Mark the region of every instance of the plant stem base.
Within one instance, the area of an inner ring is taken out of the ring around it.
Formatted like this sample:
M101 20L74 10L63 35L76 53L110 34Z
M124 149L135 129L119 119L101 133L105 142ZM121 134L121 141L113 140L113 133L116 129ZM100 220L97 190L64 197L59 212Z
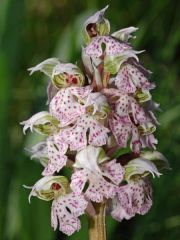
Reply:
M88 217L89 231L89 240L106 240L106 230L105 209L105 203L94 203L93 205L95 209L96 213L96 215Z

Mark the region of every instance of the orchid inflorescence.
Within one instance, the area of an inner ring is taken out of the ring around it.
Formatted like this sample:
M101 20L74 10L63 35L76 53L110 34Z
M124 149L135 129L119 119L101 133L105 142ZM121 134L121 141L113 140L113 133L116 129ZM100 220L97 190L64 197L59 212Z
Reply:
M94 202L99 203L105 203L108 207L109 212L113 218L119 221L132 218L136 214L146 215L152 205L152 189L149 175L160 177L160 170L168 167L167 161L163 155L155 150L157 142L154 133L158 124L154 111L159 109L159 104L152 101L151 91L156 85L148 80L152 73L140 64L137 55L143 51L134 51L129 40L137 29L133 27L125 28L110 35L110 23L104 16L106 7L87 19L84 25L83 35L85 44L82 48L83 71L77 65L62 62L56 58L49 58L36 66L29 69L31 74L37 71L41 71L51 79L47 88L49 111L43 111L36 114L28 120L21 123L24 127L24 133L29 129L45 136L44 141L38 143L30 150L33 158L39 159L44 168L42 173L43 177L33 186L29 197L34 196L46 201L52 201L51 216L51 225L55 229L59 226L59 230L68 235L78 231L81 225L78 217L86 212L89 216L95 214L93 207ZM69 168L72 174L70 179L58 173L65 168Z

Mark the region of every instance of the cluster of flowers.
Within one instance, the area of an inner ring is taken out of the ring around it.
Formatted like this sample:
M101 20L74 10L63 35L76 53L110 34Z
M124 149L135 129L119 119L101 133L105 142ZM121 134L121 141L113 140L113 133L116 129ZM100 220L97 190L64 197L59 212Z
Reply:
M109 207L112 217L119 221L123 219L129 219L137 214L146 214L152 205L152 189L148 175L161 176L159 171L169 165L161 153L155 151L156 139L153 134L158 124L153 110L158 110L159 105L151 100L151 95L149 91L156 86L147 79L151 72L147 70L140 64L137 56L140 52L134 50L128 41L137 28L132 27L126 28L111 34L109 21L103 16L107 7L93 14L85 23L83 32L85 45L82 49L83 72L77 65L61 62L56 58L50 58L34 67L29 69L31 74L39 70L51 78L48 88L48 97L49 111L44 111L36 114L26 121L22 122L25 133L28 128L46 136L45 140L32 147L32 158L37 158L44 167L43 176L32 188L29 199L34 196L47 201L53 200L51 212L51 225L55 229L59 226L59 230L69 235L80 229L80 221L78 217L84 213L93 214L93 202L105 202ZM57 175L65 167L71 168L72 172L71 179Z

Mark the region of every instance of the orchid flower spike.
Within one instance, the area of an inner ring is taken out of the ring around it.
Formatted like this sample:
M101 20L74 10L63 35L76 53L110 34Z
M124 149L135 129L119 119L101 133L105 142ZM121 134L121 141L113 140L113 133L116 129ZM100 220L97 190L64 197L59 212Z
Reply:
M159 123L154 112L160 109L158 104L153 101L151 91L155 89L155 84L150 80L152 73L140 63L138 55L143 51L135 50L129 41L135 38L134 34L138 28L130 26L110 34L110 22L104 16L108 6L95 13L85 21L83 28L84 44L82 48L82 57L83 69L72 63L63 63L57 58L50 58L29 69L31 75L38 70L50 78L47 90L48 98L47 110L37 113L25 121L21 122L24 134L29 129L43 135L43 139L29 150L32 159L37 158L42 165L43 169L42 173L43 177L31 188L29 199L33 196L46 201L52 201L51 214L51 225L54 230L58 229L69 236L81 228L81 223L78 217L85 213L90 214L103 214L95 211L95 205L108 206L112 217L117 221L128 220L137 214L144 215L149 211L152 205L152 193L151 178L160 177L163 169L170 169L167 159L155 149L158 142L155 136ZM68 178L59 174L65 173L64 168L70 169ZM105 213L100 219L105 219Z

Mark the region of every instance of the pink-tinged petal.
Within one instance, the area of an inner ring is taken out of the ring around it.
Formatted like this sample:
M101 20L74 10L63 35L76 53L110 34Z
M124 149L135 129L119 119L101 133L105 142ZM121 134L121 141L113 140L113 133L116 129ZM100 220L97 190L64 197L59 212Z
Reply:
M145 147L151 148L155 150L156 149L156 145L158 142L158 141L154 136L153 134L148 134L150 135L145 135L141 136L141 139L140 140L143 148L147 148Z
M92 179L89 180L89 185L85 193L85 194L87 197L89 199L95 202L102 202L104 197L109 198L113 198L116 192L116 187L115 185L111 183L106 181L102 176L101 178L97 179L96 178Z
M106 128L94 118L93 117L88 115L85 115L80 118L79 118L74 126L70 128L64 129L62 129L60 133L61 139L68 144L69 144L70 150L80 150L84 148L87 144L87 137L90 145L99 146L105 145L108 137L107 133L110 131ZM89 129L89 136L87 136L87 133Z
M131 112L133 116L133 119L136 124L138 123L142 123L146 122L147 118L145 113L142 107L138 104L136 100L131 97L130 96L129 101L131 108Z
M139 133L137 128L135 127L133 128L132 129L132 136L130 144L130 146L133 152L138 153L140 152L141 147L141 143Z
M116 85L119 89L120 90L125 93L136 93L134 92L138 89L147 90L153 89L155 86L154 84L149 82L147 78L143 73L142 71L141 71L133 65L131 64L125 63L118 73L115 79L115 83Z
M72 123L80 116L85 113L85 107L79 103L77 99L75 99L76 94L83 95L83 93L79 89L81 88L77 87L71 87L69 88L61 89L50 102L50 113L60 121L60 123L61 127L66 126ZM82 89L84 89L83 86Z
M114 183L117 185L121 183L120 182L123 180L124 174L125 172L123 167L122 167L120 163L116 163L116 160L112 160L112 161L102 164L101 171L102 169L103 176L107 177L109 179Z
M85 99L84 98L89 96L89 95L92 91L92 86L88 85L89 86L81 87L73 87L69 88L70 93L75 96L81 99Z
M94 146L102 146L106 144L108 136L107 133L111 132L108 130L110 129L108 129L99 123L98 121L94 120L93 122L92 120L89 130L90 130L89 135L89 144L90 144Z
M125 208L123 206L119 200L117 196L112 200L113 209L111 213L111 215L114 219L118 221L122 221L124 219L128 220L136 215L131 211L129 211ZM128 200L129 200L126 196L125 194L124 197L124 203L125 201L127 205L128 204ZM122 198L123 200L123 197Z
M103 43L107 44L106 45L106 49L105 50L107 55L112 55L110 56L118 55L122 53L127 50L132 49L133 48L129 45L125 43L121 43L115 39L109 36L104 36L103 39Z
M87 202L82 195L80 196L73 194L75 193L71 193L63 196L61 196L53 201L51 211L51 225L54 229L55 231L58 226L58 222L59 224L59 230L63 232L69 236L70 235L79 230L81 225L79 220L77 217L83 214L87 206Z
M117 183L122 180L122 169L119 164L113 161L106 165L101 163L109 159L102 153L103 149L99 147L96 147L89 145L85 149L81 150L76 156L76 161L74 167L82 170L77 170L72 176L72 181L70 186L74 192L79 191L78 186L80 183L80 193L84 187L85 182L88 181L89 185L85 193L88 199L97 202L101 202L105 196L105 198L111 198L115 195L116 191ZM109 177L109 182L103 177ZM115 166L117 169L115 172ZM116 181L116 184L112 183ZM121 179L116 179L119 177ZM119 170L119 175L118 173Z
M88 177L88 176L85 171L86 170L79 170L75 172L74 172L71 177L71 182L70 186L73 192L77 194L81 194L81 193L83 190Z
M105 54L109 56L113 56L121 54L125 51L128 50L132 49L129 45L125 43L121 43L112 37L108 36L99 36L101 37L96 37L92 39L91 43L85 48L85 53L91 57L100 57L103 55L102 44L105 44L106 48L105 50Z
M134 93L136 91L136 87L132 81L131 80L129 76L129 74L126 67L123 67L118 73L116 77L115 78L115 84L119 90L123 93Z
M126 118L127 117L122 118L118 116L116 116L109 119L109 122L110 128L119 146L123 148L127 147L127 143L129 139L131 139L130 146L132 150L133 151L138 153L140 151L141 143L139 137L138 129L137 128L131 121L128 117Z
M59 230L68 236L72 235L75 231L79 231L81 227L81 224L79 219L78 218L74 218L68 219L64 218L62 224L60 224Z
M130 121L126 123L119 117L117 116L118 117L109 119L109 122L110 128L113 134L114 135L117 142L120 147L125 147L127 146L127 142L131 134L132 130L132 123Z
M147 179L137 179L133 181L131 181L126 185L119 187L117 197L115 200L113 208L112 215L115 219L120 221L124 219L122 218L128 219L132 217L137 213L143 215L147 213L151 207L152 205L152 189L150 183Z
M101 37L97 37L93 38L90 44L84 49L86 54L91 57L98 57L102 56L103 53L102 48L101 46L103 42L103 38Z
M43 172L42 175L47 176L47 175L51 175L55 172L59 172L66 164L67 160L67 156L63 154L65 154L66 153L68 146L66 143L58 143L53 137L49 137L47 141L48 155L49 159L48 163Z

